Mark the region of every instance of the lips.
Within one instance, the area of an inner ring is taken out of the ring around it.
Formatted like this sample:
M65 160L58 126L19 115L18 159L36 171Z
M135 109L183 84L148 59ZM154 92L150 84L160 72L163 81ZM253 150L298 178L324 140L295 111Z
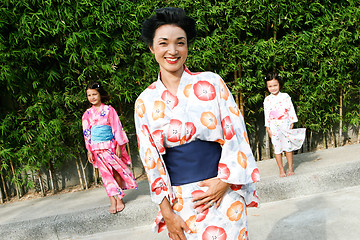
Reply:
M166 62L170 64L175 64L179 61L180 57L175 57L177 58L171 57L173 58L165 57Z

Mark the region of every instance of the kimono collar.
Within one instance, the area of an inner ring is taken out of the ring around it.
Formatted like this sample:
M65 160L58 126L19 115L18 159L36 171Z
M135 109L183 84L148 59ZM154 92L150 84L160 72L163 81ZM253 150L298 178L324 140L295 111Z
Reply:
M99 112L101 112L103 109L105 105L106 104L102 103L101 104L99 108ZM92 111L96 112L98 109L94 106L91 107Z
M182 88L182 85L187 82L188 79L193 75L197 75L197 73L192 73L184 64L184 70L180 79L180 82L178 88ZM156 84L156 88L160 90L162 92L166 90L168 90L167 89L161 80L161 72L159 72L158 77Z

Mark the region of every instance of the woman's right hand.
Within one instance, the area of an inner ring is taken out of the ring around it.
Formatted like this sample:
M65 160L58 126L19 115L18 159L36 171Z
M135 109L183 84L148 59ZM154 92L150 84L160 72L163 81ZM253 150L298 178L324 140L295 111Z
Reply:
M94 161L94 159L92 153L89 151L87 153L88 160L92 165Z
M178 215L174 213L169 202L165 197L164 199L160 205L161 212L166 224L169 233L169 237L174 240L186 240L186 238L184 232L190 233L191 231L182 218Z

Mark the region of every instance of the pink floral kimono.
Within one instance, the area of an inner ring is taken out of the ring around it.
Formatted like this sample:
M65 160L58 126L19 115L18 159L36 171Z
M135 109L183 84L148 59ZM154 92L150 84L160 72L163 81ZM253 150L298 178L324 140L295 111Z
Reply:
M126 164L130 164L131 162L126 150L125 145L128 141L127 137L123 129L118 116L115 110L112 106L102 104L98 111L94 106L86 110L82 118L83 131L86 149L92 153L94 158L94 167L98 168L101 175L104 186L109 197L119 195L122 199L124 195L123 190L137 188L137 185L133 175ZM91 131L94 126L110 126L113 137L111 140L96 142L92 142L91 137ZM119 186L113 176L113 170L117 171L123 179L122 186ZM121 159L115 155L115 150L118 144L121 148Z
M170 93L163 84L160 78L146 89L138 98L135 104L135 120L140 156L147 173L153 202L160 204L165 197L169 200L175 213L181 216L191 230L190 234L185 233L187 239L216 239L220 240L231 239L247 239L247 224L246 207L259 205L255 189L255 182L259 181L259 173L250 146L243 118L229 90L220 76L211 72L192 73L186 67L179 84L176 96ZM176 186L172 186L167 168L163 159L166 149L189 143L196 140L200 140L220 143L222 150L218 168L217 178L232 185L225 195L219 208L211 207L202 213L193 208L192 198L201 192L206 191L208 187L199 187L197 182ZM154 230L161 231L167 227L160 212L154 223Z

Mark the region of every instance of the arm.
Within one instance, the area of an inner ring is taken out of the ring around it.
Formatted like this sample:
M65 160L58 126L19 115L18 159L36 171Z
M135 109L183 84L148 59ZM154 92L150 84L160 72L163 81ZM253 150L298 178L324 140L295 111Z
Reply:
M130 158L126 150L125 145L129 141L123 128L118 115L115 109L111 106L109 106L109 120L110 124L114 137L116 146L115 153L124 163L129 164L131 163Z
M83 114L82 121L83 133L85 142L85 146L87 150L87 157L89 162L92 163L93 163L94 158L91 151L91 128L89 116L91 114L87 111Z
M291 98L288 94L287 96L286 100L288 107L288 111L290 123L291 123L290 127L292 130L293 126L293 123L297 122L298 120L295 109L291 100Z

